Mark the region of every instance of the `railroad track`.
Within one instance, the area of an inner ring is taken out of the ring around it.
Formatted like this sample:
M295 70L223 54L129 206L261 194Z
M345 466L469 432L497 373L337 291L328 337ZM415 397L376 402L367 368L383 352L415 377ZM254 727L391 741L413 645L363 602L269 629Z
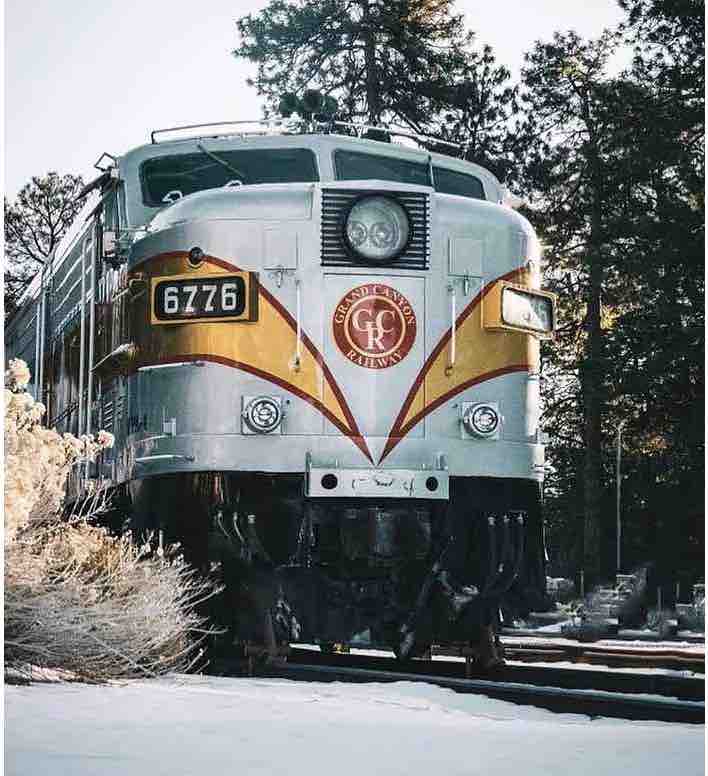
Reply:
M705 653L699 654L697 650L685 650L668 647L649 647L633 648L619 643L610 645L606 644L553 643L547 644L501 637L506 659L527 663L542 662L569 662L620 668L658 668L691 672L705 674ZM459 654L453 650L444 650L436 648L434 654Z
M508 665L489 673L469 673L463 661L445 660L420 660L396 661L392 658L355 654L325 654L302 648L292 648L286 660L257 665L255 675L306 681L385 682L408 681L425 682L463 693L475 693L524 705L531 705L557 712L640 720L652 720L701 724L705 723L704 684L700 679L662 674L624 673L600 670ZM232 661L217 661L211 665L211 673L232 675L243 673L243 665Z

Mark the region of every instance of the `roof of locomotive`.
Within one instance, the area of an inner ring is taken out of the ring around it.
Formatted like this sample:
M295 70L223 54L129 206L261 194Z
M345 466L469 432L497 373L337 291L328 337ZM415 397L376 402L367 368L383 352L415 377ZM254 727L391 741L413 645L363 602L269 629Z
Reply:
M305 148L313 151L317 159L320 183L337 180L332 155L336 150L349 149L385 157L391 157L426 163L431 160L434 165L450 170L474 175L482 181L487 201L501 202L505 194L504 188L493 174L479 165L443 154L435 153L405 145L399 142L386 142L330 133L284 133L286 134L216 135L192 137L142 145L129 151L118 159L121 179L128 181L140 181L140 166L147 160L162 156L172 156L200 151L199 144L218 154L219 150L283 148ZM133 226L144 224L161 208L149 207L140 200L129 204L128 222Z
M384 156L390 156L425 162L430 158L438 165L454 170L475 174L499 187L499 181L489 170L475 163L448 155L410 146L392 139L391 142L333 133L311 133L255 134L250 135L232 134L199 136L145 144L132 149L119 158L120 165L138 163L150 158L186 153L194 149L198 150L198 144L215 143L226 149L250 148L269 148L286 147L309 148L316 152L326 152L338 148L356 148Z

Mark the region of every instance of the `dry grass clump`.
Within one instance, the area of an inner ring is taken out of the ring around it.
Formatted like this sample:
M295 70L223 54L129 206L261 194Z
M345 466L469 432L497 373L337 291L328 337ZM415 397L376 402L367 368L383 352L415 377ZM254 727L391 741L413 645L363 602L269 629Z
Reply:
M22 391L30 378L25 364L14 361L6 374L5 411L5 673L32 675L33 669L53 669L80 679L95 681L189 670L198 661L207 631L205 618L198 613L198 605L218 591L172 551L153 555L148 547L138 548L125 538L116 538L82 518L62 519L61 510L66 478L72 466L112 445L112 435L100 432L97 439L62 436L39 425L44 409Z

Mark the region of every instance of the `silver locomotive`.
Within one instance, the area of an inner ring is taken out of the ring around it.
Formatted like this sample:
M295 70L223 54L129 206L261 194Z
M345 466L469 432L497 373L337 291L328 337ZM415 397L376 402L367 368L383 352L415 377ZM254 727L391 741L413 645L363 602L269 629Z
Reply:
M352 129L290 133L259 127L152 134L152 142L108 161L91 187L98 193L98 205L38 278L6 331L6 354L25 358L38 378L34 392L49 405L50 424L76 433L104 428L116 434L116 446L72 483L77 495L93 480L112 487L127 503L133 532L181 542L187 557L199 567L218 569L227 585L218 618L232 643L302 641L387 644L404 657L436 643L467 644L486 662L495 660L493 637L501 612L522 614L543 601L545 582L541 497L544 457L539 426L539 339L550 336L554 323L554 296L540 290L540 246L530 223L505 204L505 189L481 166L407 145L355 136Z

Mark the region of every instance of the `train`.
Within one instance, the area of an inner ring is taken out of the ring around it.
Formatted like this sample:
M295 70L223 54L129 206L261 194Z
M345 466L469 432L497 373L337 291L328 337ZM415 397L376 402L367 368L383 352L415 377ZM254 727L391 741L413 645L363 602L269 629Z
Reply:
M70 499L101 488L114 495L123 528L164 545L178 543L187 560L224 582L217 612L224 650L299 643L384 646L403 659L424 653L433 644L464 646L486 667L502 660L498 634L503 621L525 615L546 601L542 495L545 460L540 415L540 342L554 333L555 296L541 289L541 245L530 223L511 206L509 193L489 170L451 154L432 152L429 139L400 130L339 125L291 127L258 121L155 130L149 142L120 156L104 154L96 165L100 175L81 192L91 204L28 290L5 330L6 357L23 357L35 377L30 389L46 405L49 425L77 434L104 429L115 435L115 446L71 475Z

